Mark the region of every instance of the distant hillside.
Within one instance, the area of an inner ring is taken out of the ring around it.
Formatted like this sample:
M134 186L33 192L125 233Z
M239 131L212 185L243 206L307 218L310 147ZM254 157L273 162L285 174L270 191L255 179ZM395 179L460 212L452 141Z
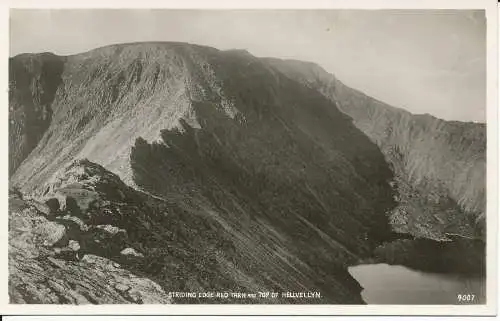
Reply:
M101 225L126 230L129 243L101 251L92 241L83 241L88 253L119 261L128 269L160 284L164 291L236 290L250 292L265 290L286 291L320 291L321 299L302 299L300 303L362 303L359 284L348 274L346 267L370 255L377 245L393 238L387 215L396 205L392 186L393 174L376 144L352 124L351 119L339 110L334 102L319 93L287 77L266 62L243 51L220 51L212 48L178 43L139 43L104 47L74 56L52 58L61 68L57 87L44 107L50 115L42 127L22 126L25 116L41 108L33 94L38 83L47 85L46 73L35 73L31 82L17 82L32 61L44 61L38 54L13 57L9 63L17 66L11 72L11 102L11 145L27 137L36 137L37 144L13 154L11 181L25 196L48 202L56 216L82 220L77 229L91 230ZM143 254L133 262L121 261L119 253L126 244ZM276 299L276 303L290 303L292 299Z
M340 110L352 117L354 124L379 146L395 174L393 185L398 191L397 199L398 203L392 214L392 225L399 231L434 238L441 238L450 233L484 238L485 228L486 184L486 124L441 120L429 115L414 115L406 111L389 106L346 86L334 77L315 64L291 60L265 59L268 63L291 78L319 92L336 104Z

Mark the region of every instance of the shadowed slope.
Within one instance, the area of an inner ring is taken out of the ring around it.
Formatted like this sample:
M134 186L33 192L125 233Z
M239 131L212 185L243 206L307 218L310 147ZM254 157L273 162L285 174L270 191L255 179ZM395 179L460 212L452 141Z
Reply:
M312 288L320 289L328 302L349 303L350 291L355 288L346 272L346 266L368 255L377 243L391 236L385 213L393 204L390 186L391 173L377 147L353 126L348 118L337 110L334 105L314 91L305 88L268 68L257 59L241 52L226 52L209 60L223 84L222 91L236 109L234 116L226 113L217 98L194 102L193 106L200 128L194 128L185 123L182 129L162 132L163 143L149 144L141 139L137 140L131 159L135 183L140 187L160 197L179 200L192 212L201 212L216 223L217 235L224 235L231 240L238 256L228 258L240 272L230 269L226 272L236 278L244 277L247 290L272 287L277 291L305 291Z
M48 53L34 55L30 54L20 55L13 59L9 59L9 176L11 176L31 151L35 148L49 126L51 121L53 111L52 106L56 91L61 81L61 75L63 68L64 58Z
M389 106L344 85L333 76L315 64L291 60L265 59L268 63L293 79L319 92L337 104L342 111L353 118L354 124L379 146L395 173L394 185L398 192L398 207L393 211L392 220L396 230L420 236L435 238L444 238L446 233L455 233L467 236L484 237L485 196L486 151L486 126L482 124L444 121L428 115L414 115L406 111Z

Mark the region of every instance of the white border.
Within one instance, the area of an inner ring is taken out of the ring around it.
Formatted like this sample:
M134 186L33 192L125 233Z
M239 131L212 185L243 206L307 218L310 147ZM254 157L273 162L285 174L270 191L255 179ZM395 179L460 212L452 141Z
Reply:
M306 1L296 0L281 1L263 0L247 0L243 1L217 0L206 1L200 0L143 0L139 1L127 0L117 1L105 0L66 1L62 0L10 0L2 3L0 9L0 31L0 51L3 56L0 60L0 70L6 71L0 79L0 99L5 107L0 109L5 126L0 126L2 148L8 149L7 121L8 117L8 58L9 54L8 23L9 8L171 8L268 9L272 8L319 9L347 8L352 9L485 9L487 20L487 114L487 232L487 304L480 306L441 306L375 305L359 306L337 305L108 305L86 306L52 305L8 305L8 270L7 266L8 220L7 184L1 185L0 190L3 211L1 217L3 225L0 234L1 275L0 280L0 313L5 314L41 315L62 314L95 314L106 315L117 314L162 315L322 315L497 315L497 277L498 191L498 98L498 40L498 12L495 0L310 0ZM6 152L0 173L4 182L8 182L8 161Z

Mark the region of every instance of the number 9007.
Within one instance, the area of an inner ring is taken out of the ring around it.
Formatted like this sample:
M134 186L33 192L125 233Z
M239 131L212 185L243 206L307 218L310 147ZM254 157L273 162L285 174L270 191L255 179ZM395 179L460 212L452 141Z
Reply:
M457 298L459 302L470 302L474 301L475 295L473 294L457 294Z

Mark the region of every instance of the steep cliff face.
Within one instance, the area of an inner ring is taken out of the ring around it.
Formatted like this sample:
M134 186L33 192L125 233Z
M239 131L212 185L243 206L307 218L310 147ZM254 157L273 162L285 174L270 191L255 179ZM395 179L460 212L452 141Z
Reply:
M51 118L36 146L12 175L11 182L25 193L48 201L48 206L60 216L77 217L79 223L72 229L84 249L92 255L116 260L135 273L142 273L162 286L165 291L321 291L321 299L292 301L296 303L362 303L359 286L348 273L345 267L369 255L377 244L392 237L387 215L395 205L393 190L390 185L393 175L377 145L352 124L351 119L337 109L336 103L315 90L287 77L267 63L243 51L219 51L212 48L176 43L150 43L109 46L78 55L58 58L62 65L59 84L50 103ZM115 246L103 248L94 238L116 239L97 231L104 225L113 230L125 230L127 237ZM120 253L127 246L141 253L142 257L125 261ZM23 106L19 97L12 97L10 105L15 111ZM289 303L291 299L277 298L276 303ZM11 114L14 122L23 120L16 114ZM15 90L31 95L24 87ZM12 142L21 134L14 132Z
M53 112L51 106L60 82L64 59L49 53L35 55L21 55L9 61L9 176L13 174L20 164L38 144L51 122Z
M414 235L440 239L445 238L447 233L484 238L485 230L486 180L486 125L441 120L429 115L414 115L406 111L389 106L346 86L334 77L315 64L290 60L265 59L268 63L291 78L319 92L336 104L343 112L352 117L354 124L378 145L395 174L393 185L397 191L397 206L392 213L392 223L397 231L410 233Z

